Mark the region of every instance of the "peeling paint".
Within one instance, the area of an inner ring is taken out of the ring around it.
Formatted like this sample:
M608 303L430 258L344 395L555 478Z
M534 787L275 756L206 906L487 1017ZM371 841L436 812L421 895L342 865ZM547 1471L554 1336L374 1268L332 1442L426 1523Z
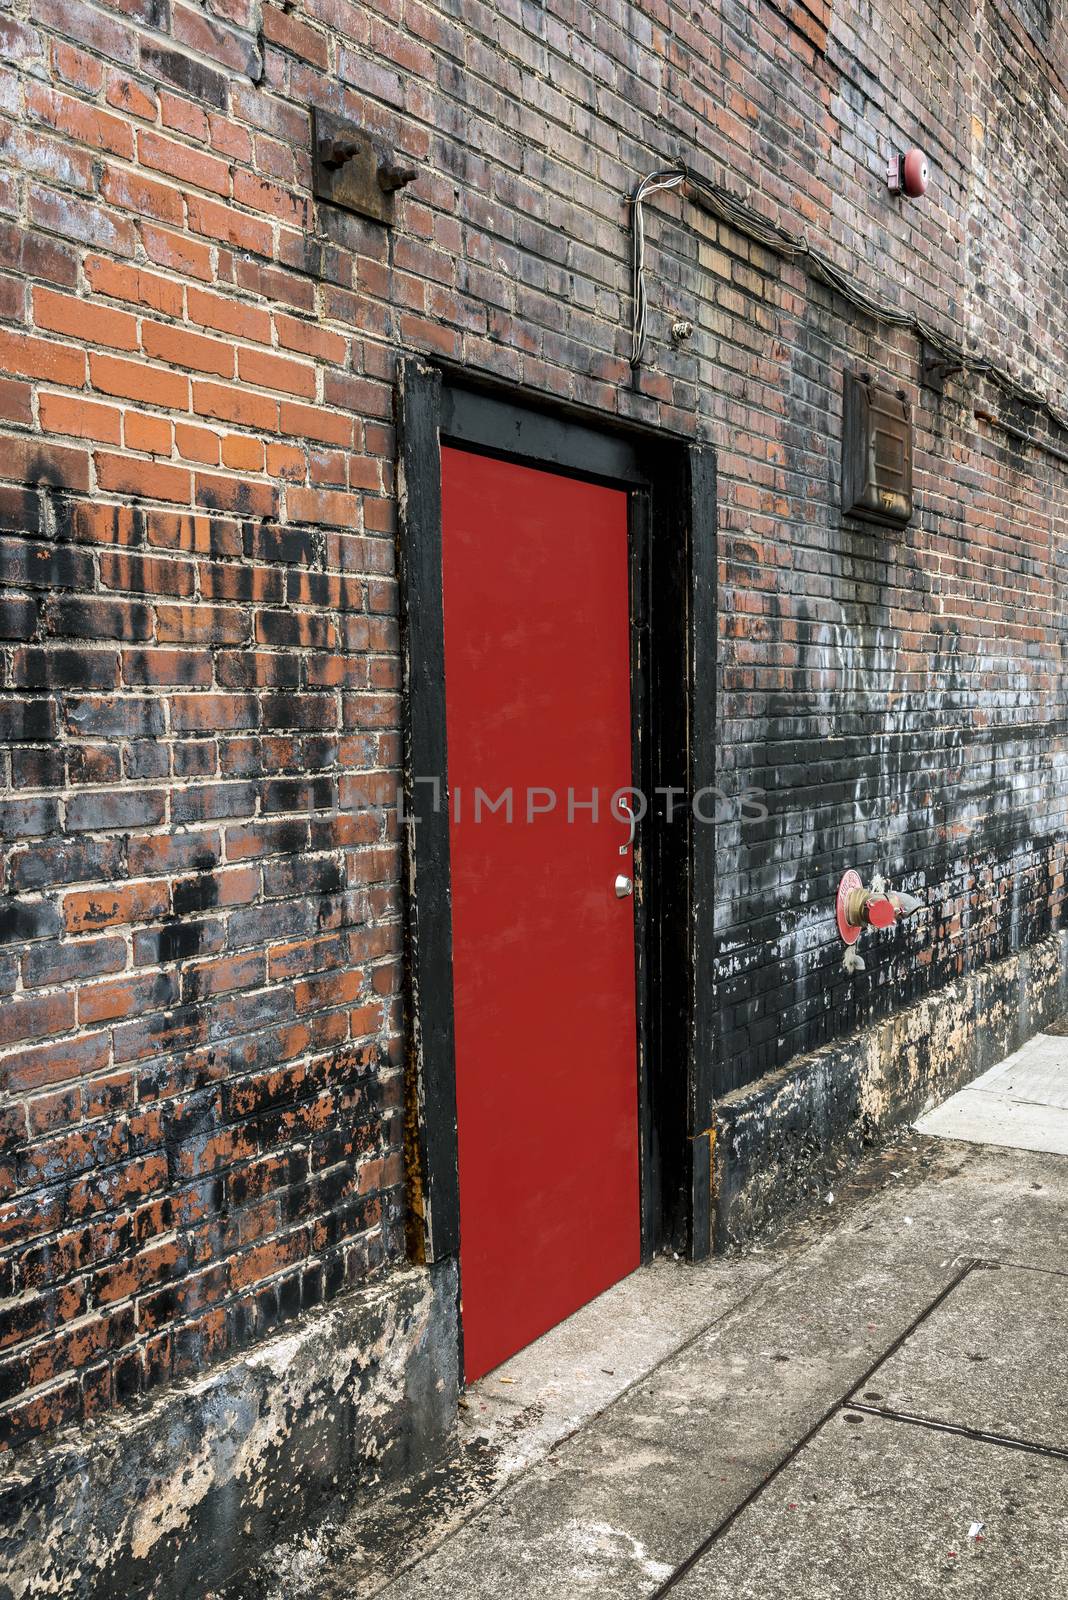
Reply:
M458 1385L455 1271L444 1265L432 1271L405 1271L335 1301L252 1353L165 1392L137 1414L122 1414L26 1450L0 1486L0 1517L7 1532L0 1560L0 1597L14 1600L61 1594L65 1600L188 1600L232 1579L264 1549L298 1527L307 1532L340 1501L352 1502L428 1466L454 1438Z
M842 1168L885 1131L922 1113L1000 1060L1068 1008L1068 934L1057 933L1017 955L986 966L846 1040L810 1053L721 1100L717 1107L713 1190L716 1248L736 1249L838 1179Z

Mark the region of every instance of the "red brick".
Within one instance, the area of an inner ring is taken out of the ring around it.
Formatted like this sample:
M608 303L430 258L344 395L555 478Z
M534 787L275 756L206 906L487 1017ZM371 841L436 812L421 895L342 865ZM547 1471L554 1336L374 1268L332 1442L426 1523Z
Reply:
M104 551L98 557L101 583L107 589L132 591L136 593L169 596L187 596L193 593L195 585L194 566L192 562L125 552Z
M229 377L234 375L234 351L232 345L191 332L187 328L145 321L142 325L142 342L146 355L179 366Z
M222 460L224 465L232 469L256 472L263 472L265 464L265 449L263 441L257 438L244 435L229 434L222 438Z
M209 113L208 119L209 129L209 140L211 147L240 162L251 162L253 153L252 140L248 131L227 117L214 113Z
M127 686L208 685L212 680L212 664L210 658L185 651L154 648L123 651L121 666L122 680Z
M70 387L81 388L85 381L86 359L85 352L67 345L43 340L27 334L0 328L0 367L5 374L38 378Z
M256 1148L250 1137L249 1132L243 1129L228 1129L207 1138L200 1138L178 1150L176 1164L178 1173L184 1177L199 1177L222 1170L256 1154Z
M207 143L209 131L208 117L202 106L188 100L163 89L159 94L160 119L163 126L185 133L200 144Z
M173 726L178 730L200 732L258 726L259 708L253 696L213 693L180 695L175 696L172 701Z
M405 344L415 348L427 349L449 359L458 359L460 352L460 340L457 332L439 323L409 314L402 314L399 320L401 338Z
M142 461L98 452L95 458L98 480L102 489L146 498L186 503L191 499L191 476L188 470L163 463Z
M176 41L193 49L200 55L232 71L251 77L259 71L259 56L247 37L216 25L208 14L199 9L176 4L171 7L171 30ZM221 14L232 16L250 30L256 26L256 12L219 7Z
M205 290L190 287L187 294L189 320L251 342L270 343L272 323L270 313L264 309Z
M240 388L230 387L208 382L193 382L193 410L198 414L249 427L275 431L278 426L278 402L267 397L250 393Z
M113 504L100 505L82 503L77 506L75 513L75 525L78 539L84 542L125 546L132 544L140 538L140 524L136 523L131 508Z
M137 877L156 875L188 868L207 862L214 867L221 855L221 839L217 829L184 832L180 834L168 833L132 836L129 840L127 849L130 874Z
M137 326L135 317L94 302L58 293L36 286L32 296L34 322L38 328L61 333L96 344L103 344L119 349L132 350L137 348Z
M42 1388L4 1408L0 1416L0 1449L10 1449L28 1439L62 1427L77 1420L81 1414L82 1390L78 1376L67 1376L52 1386Z
M309 658L305 666L306 680L308 688L324 687L350 689L363 688L368 686L368 664L365 657L340 655L336 654Z
M102 63L96 58L67 43L54 41L52 47L52 58L55 75L72 86L96 94L102 85L104 73Z
M141 362L103 355L92 352L90 356L90 378L92 386L97 391L165 408L183 410L188 409L189 395L189 380L184 376L166 369L150 367Z
M270 181L256 173L239 168L235 171L233 189L235 202L247 207L258 215L269 214L279 218L285 225L302 230L308 227L310 202L307 196Z
M374 1003L355 1008L350 1013L350 1028L353 1040L377 1035L382 1026L383 1014L381 1002Z
M82 1026L128 1017L174 1003L178 997L178 980L171 975L161 973L140 977L128 976L84 987L78 993L78 1020ZM122 918L125 921L144 920L141 915Z
M121 413L115 408L69 396L42 393L39 402L39 415L42 428L50 433L74 435L107 443L119 444L121 433Z
M304 321L277 312L274 319L280 346L334 364L344 364L348 354L348 341L340 334L324 328L319 323Z
M335 491L302 488L293 485L287 491L287 506L290 519L299 522L321 522L344 527L359 527L360 502L357 496Z
M306 477L307 463L303 450L295 445L269 442L267 446L266 463L266 470L272 477L300 482Z
M121 114L126 114L154 122L156 113L156 100L150 87L111 69L108 74L108 82L105 96L107 103Z
M238 373L242 381L260 387L311 397L315 394L316 378L314 367L258 350L241 348L238 353Z
M325 442L351 448L353 440L353 424L352 417L341 412L329 411L284 400L281 405L281 432L290 437L308 437Z
M0 1010L0 1047L25 1040L42 1040L50 1035L66 1031L74 1026L75 997L71 992L23 997L7 998Z
M211 191L219 195L228 195L230 191L230 171L226 163L192 147L167 138L151 130L143 129L137 135L138 154L141 164L145 167L164 172L182 184Z
M166 549L216 555L220 558L240 558L243 553L242 531L238 522L197 513L178 513L156 509L147 514L148 543Z
M30 115L63 133L76 142L129 159L134 156L134 140L132 130L126 120L81 101L50 91L41 85L30 82L26 91L26 104Z
M199 998L262 986L266 978L266 956L261 952L249 952L234 956L228 956L205 962L187 964L183 971L183 981L189 993Z
M940 853L920 848L932 764L922 705L930 680L969 678L955 756L990 755L982 718L1025 698L1039 718L1058 709L1061 622L1050 597L1062 508L1057 470L987 427L961 435L918 383L912 334L870 337L802 277L672 195L647 208L651 345L637 374L627 368L627 196L649 127L699 149L764 212L849 255L834 207L880 235L880 259L853 263L868 285L952 327L971 276L989 289L973 334L1058 388L1056 277L1064 231L1041 183L1014 187L1002 150L1035 148L1039 173L1053 170L1041 107L1048 67L1035 52L1015 90L1017 29L1002 29L1001 140L987 139L976 178L969 126L956 144L944 97L873 46L868 64L923 124L940 127L946 204L888 211L863 153L888 136L884 116L827 97L829 0L783 0L698 18L668 0L638 42L604 22L613 7L563 6L543 41L525 37L515 7L356 4L236 0L39 0L0 17L0 41L23 86L0 185L0 325L35 355L0 379L5 575L18 580L3 608L7 692L0 697L9 824L27 831L0 863L31 934L0 951L0 1015L34 1031L0 1049L1 1133L19 1156L0 1158L0 1193L67 1163L67 1180L0 1201L0 1236L19 1266L18 1296L41 1295L19 1332L43 1391L0 1404L0 1426L39 1432L216 1359L243 1321L258 1335L325 1275L333 1291L400 1257L402 1066L400 866L394 798L401 755L392 409L399 352L443 351L489 379L718 449L721 628L718 687L732 773L806 772L765 828L730 833L738 871L724 878L724 925L753 969L722 1016L724 1081L770 1070L835 1036L850 1006L813 1004L825 950L765 936L797 922L800 877L840 871L832 843L857 835L852 795L920 794L900 843L918 873ZM999 756L1021 803L983 822L983 858L914 952L918 989L1038 936L1060 915L1064 887L1055 786L1019 727ZM912 398L921 517L906 538L842 525L837 465L841 370L883 366ZM311 200L309 106L332 97L343 107L420 168L390 230ZM139 895L144 879L168 902L133 909L151 921L59 936L55 921L76 895ZM888 776L880 732L886 656L916 739ZM873 1019L892 1003L907 953L886 951L886 975L861 997ZM953 198L972 176L989 225L962 234ZM972 826L943 782L931 803L950 839ZM798 867L793 804L820 809L816 841ZM432 159L433 129L450 125L465 184ZM863 725L842 733L843 685L864 688ZM78 345L133 361L63 368ZM990 20L984 20L974 93L982 120ZM673 349L668 324L693 314L694 341ZM537 114L552 120L551 148L527 148ZM1026 306L1013 285L1040 285Z
M212 873L210 878L211 902L222 907L247 905L259 897L262 887L259 869L241 866L225 866ZM180 906L183 887L182 880L176 880L172 888L175 906ZM205 881L202 877L185 880L184 888L194 890Z
M261 255L270 255L272 243L272 228L258 219L197 195L191 195L188 200L188 222L191 229L226 244Z
M53 485L61 485L85 493L89 487L89 459L87 450L58 445L32 437L11 437L5 440L0 455L0 478L11 479L23 484L29 481L39 481L46 472Z
M201 594L208 599L280 603L283 595L283 582L281 574L268 568L255 566L242 568L229 563L211 564L205 563L200 566Z
M264 37L286 50L321 68L328 67L329 54L327 38L325 34L310 27L293 14L273 5L264 6L262 22Z
M294 1004L297 1011L349 1004L359 996L364 982L363 972L359 968L338 972L330 972L295 983L293 988Z
M0 273L0 320L15 322L21 324L26 323L26 285L24 281L11 275Z
M175 272L210 282L213 276L212 252L210 248L186 236L142 222L140 233L145 251L153 262Z
M94 291L99 294L141 305L172 316L180 316L182 312L183 288L171 280L145 270L99 256L89 255L85 261L85 273Z
M198 504L260 518L270 518L278 513L278 491L274 485L266 482L254 482L246 478L234 478L221 475L196 472L193 496Z
M32 425L32 390L29 383L0 377L0 416L3 420L25 426Z
M257 1246L231 1264L229 1276L231 1287L237 1289L261 1282L280 1272L309 1252L309 1242L304 1229L285 1237Z
M184 1263L186 1256L186 1246L176 1238L153 1243L132 1257L105 1267L94 1279L93 1287L94 1301L101 1306L130 1298L149 1286L155 1286L172 1275L172 1269Z
M156 609L157 637L161 642L194 643L212 642L221 645L238 645L246 642L249 635L249 623L241 612L231 608L197 604L192 606L158 605Z
M242 290L265 297L293 310L310 314L315 310L316 298L314 286L307 280L285 270L254 261L238 258L236 265L236 282ZM299 141L302 146L306 132L302 132Z
M141 1200L155 1191L162 1190L168 1181L168 1163L165 1155L154 1152L103 1172L84 1175L72 1184L69 1192L68 1207L70 1215L87 1217L103 1211L117 1209L131 1199Z
M124 169L109 167L104 172L100 190L110 203L129 211L180 227L184 219L184 199L180 190L154 181L141 174Z
M209 429L186 423L175 423L175 442L178 452L184 459L211 465L218 464L220 457L220 436Z
M172 444L172 424L168 419L134 412L126 411L123 415L125 446L146 453L170 455Z
M168 911L170 903L168 884L147 882L105 889L78 891L65 895L63 902L63 914L68 931L75 933L106 927L142 923L158 919Z

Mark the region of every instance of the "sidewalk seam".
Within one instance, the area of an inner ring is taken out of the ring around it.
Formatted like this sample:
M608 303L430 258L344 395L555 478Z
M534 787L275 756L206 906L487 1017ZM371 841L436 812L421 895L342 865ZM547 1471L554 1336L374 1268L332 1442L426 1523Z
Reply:
M650 1596L650 1600L662 1600L703 1558L750 1505L754 1503L803 1449L840 1410L861 1408L851 1406L849 1397L872 1379L875 1374L926 1321L972 1272L991 1268L996 1264L970 1257L941 1291L891 1343L853 1384L847 1392L830 1406L740 1503L728 1513L708 1536Z
M845 1404L844 1409L880 1417L884 1419L946 1433L973 1441L1021 1451L1053 1459L1068 1460L1068 1448L1043 1444L966 1425L899 1411L870 1404L850 1401Z

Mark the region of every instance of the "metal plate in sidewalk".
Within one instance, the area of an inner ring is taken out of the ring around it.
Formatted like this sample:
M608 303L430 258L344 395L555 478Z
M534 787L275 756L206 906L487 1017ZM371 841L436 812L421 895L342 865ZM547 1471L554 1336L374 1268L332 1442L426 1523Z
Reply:
M1036 1445L1068 1450L1068 1367L1064 1360L1064 1336L1068 1321L1068 1277L1056 1272L1001 1267L975 1270L962 1282L853 1398L891 1410L1009 1437ZM1065 1461L1065 1501L1068 1505L1068 1465ZM1063 1260L1049 1263L1063 1268Z
M1068 1591L1068 1541L1065 1530L1066 1463L866 1415L852 1423L840 1412L796 1456L671 1592L671 1600L849 1600L866 1595L885 1600L1009 1596L1014 1600L1045 1600Z

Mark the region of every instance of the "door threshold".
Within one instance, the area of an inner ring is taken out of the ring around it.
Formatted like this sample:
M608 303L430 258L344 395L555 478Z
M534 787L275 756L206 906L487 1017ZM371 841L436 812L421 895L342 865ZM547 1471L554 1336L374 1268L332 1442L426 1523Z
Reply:
M714 1258L696 1263L666 1257L640 1267L499 1366L468 1386L461 1407L459 1431L463 1446L493 1461L494 1491L518 1473L527 1469L744 1299L769 1268L758 1260Z

